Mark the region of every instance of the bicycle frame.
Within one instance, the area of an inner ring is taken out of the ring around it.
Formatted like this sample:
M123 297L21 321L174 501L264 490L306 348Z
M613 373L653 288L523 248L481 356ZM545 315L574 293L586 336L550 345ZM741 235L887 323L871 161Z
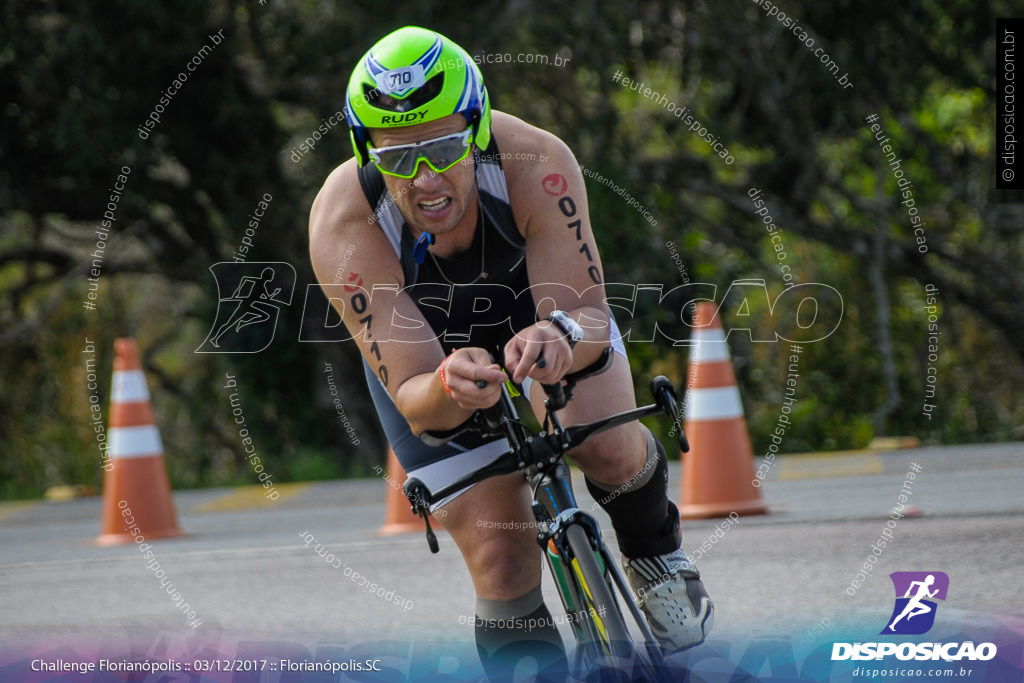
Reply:
M586 534L586 552L592 553L604 578L618 621L625 625L620 604L624 603L643 636L648 656L655 668L663 664L662 654L622 574L606 548L596 519L579 509L572 487L569 469L562 459L569 450L598 432L657 413L666 413L676 422L679 444L684 452L690 450L678 418L674 388L665 377L657 377L651 384L657 403L620 413L594 422L563 428L556 413L572 399L575 382L608 367L611 349L607 349L597 363L564 379L565 384L543 386L548 395L542 432L532 434L521 424L507 387L503 387L501 398L493 408L475 414L473 428L488 435L503 436L509 442L509 451L490 464L434 492L429 491L414 475L403 486L415 512L425 519L427 539L432 552L440 550L428 519L429 505L489 477L520 471L526 475L533 491L533 513L542 528L536 537L551 571L567 614L579 617L571 622L578 645L576 666L581 669L587 657L592 662L603 656L630 653L631 644L612 642L603 625L604 614L579 615L588 603L586 596L592 594L576 564L579 560L570 544L571 529L578 528Z

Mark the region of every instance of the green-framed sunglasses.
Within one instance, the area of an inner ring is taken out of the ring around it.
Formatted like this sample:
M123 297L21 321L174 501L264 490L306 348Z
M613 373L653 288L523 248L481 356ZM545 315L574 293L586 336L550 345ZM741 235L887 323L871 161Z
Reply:
M443 173L467 157L473 140L473 133L471 127L457 133L445 135L434 139L410 144L376 148L368 147L369 155L382 173L405 179L413 178L417 173L420 162L424 161L433 170L438 173Z

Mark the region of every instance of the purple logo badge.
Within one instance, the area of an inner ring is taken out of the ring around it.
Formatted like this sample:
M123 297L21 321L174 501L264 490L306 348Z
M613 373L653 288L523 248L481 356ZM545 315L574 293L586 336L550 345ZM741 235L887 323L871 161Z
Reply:
M949 584L949 578L947 574L937 571L916 572L894 572L889 575L893 582L896 596L894 609L886 627L880 634L921 635L932 629L935 620L937 604L935 600L945 601Z

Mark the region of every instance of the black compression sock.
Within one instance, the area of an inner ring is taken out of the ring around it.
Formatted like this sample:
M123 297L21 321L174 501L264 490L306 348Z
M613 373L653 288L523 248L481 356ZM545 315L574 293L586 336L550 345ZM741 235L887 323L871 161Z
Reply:
M536 669L535 678L528 679L554 683L563 681L567 670L567 662L564 647L547 605L542 604L528 615L504 618L486 618L478 614L475 623L475 637L480 660L489 681L496 683L514 680L523 680L522 675L534 667L524 662L523 669L517 672L517 666L521 660L534 660Z
M586 478L588 490L598 503L609 514L622 553L628 558L651 557L672 552L680 547L681 535L678 509L668 498L668 474L667 461L662 444L645 429L648 436L649 452L648 464L655 459L654 471L642 485L634 486L631 481L617 487L596 483ZM642 470L634 479L641 477L646 473Z

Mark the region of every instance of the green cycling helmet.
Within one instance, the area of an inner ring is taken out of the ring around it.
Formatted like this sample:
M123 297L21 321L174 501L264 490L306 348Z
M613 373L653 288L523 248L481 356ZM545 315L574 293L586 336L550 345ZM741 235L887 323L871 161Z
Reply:
M345 110L354 152L360 166L369 163L369 128L384 128L405 126L437 120L458 113L462 113L473 130L475 144L481 149L486 149L490 141L491 108L481 73L470 55L454 42L436 32L418 27L408 26L389 34L372 47L359 61L350 78L346 94Z

